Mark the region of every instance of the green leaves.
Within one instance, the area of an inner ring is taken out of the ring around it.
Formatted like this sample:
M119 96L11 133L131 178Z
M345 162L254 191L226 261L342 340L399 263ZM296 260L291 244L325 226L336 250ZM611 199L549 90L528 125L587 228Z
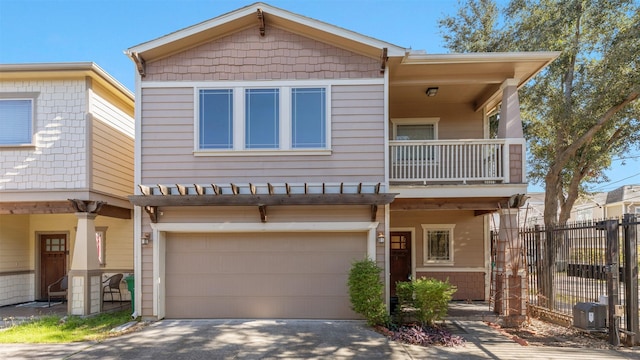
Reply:
M590 185L604 180L604 170L611 165L611 157L640 146L640 16L639 2L631 0L511 0L505 9L497 9L494 0L468 0L458 9L457 18L447 17L440 21L440 27L446 31L443 41L451 51L561 51L561 56L519 91L522 119L529 150L529 178L535 182L545 182L546 192L554 192L547 199L553 199L554 203L546 204L545 223L565 222L577 194L588 190ZM501 12L504 22L501 26L485 21L485 17L497 17Z
M364 316L370 326L380 325L387 325L390 321L383 299L383 293L384 287L380 275L382 271L373 260L367 259L353 263L348 279L350 301L355 312Z
M398 282L396 285L396 292L400 306L414 307L417 311L416 316L419 321L424 325L433 326L436 321L441 320L447 315L448 305L457 289L447 281L441 281L436 279L424 277L411 282Z

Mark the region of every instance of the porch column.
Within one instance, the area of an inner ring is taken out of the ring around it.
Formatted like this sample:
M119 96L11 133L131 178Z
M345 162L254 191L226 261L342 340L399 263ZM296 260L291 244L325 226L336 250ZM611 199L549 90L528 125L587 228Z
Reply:
M518 208L510 208L500 210L500 226L496 252L496 265L495 269L496 273L496 285L495 304L494 311L503 318L504 324L508 326L516 326L521 324L525 320L526 312L526 279L522 254L523 246L518 231Z
M502 105L500 111L500 115L498 127L498 138L524 138L523 134L522 123L520 115L520 110L517 86L519 82L515 79L507 79L501 86L503 91L502 100Z
M101 272L98 260L98 253L96 241L96 233L94 219L98 216L97 212L102 205L102 203L97 204L92 202L81 202L85 206L76 206L77 212L74 214L78 217L77 228L73 256L69 273L68 306L68 312L73 315L87 315L97 313L101 311Z

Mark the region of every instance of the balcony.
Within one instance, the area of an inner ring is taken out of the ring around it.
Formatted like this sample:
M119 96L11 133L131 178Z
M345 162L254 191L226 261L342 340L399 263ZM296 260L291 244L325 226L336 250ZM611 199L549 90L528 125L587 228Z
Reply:
M389 184L398 185L476 184L491 184L524 183L525 146L524 139L471 139L473 140L390 141L389 162Z

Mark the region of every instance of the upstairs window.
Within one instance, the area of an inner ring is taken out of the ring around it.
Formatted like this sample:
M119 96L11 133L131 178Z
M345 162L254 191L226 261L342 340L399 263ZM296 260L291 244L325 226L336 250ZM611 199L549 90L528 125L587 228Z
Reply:
M226 150L242 151L242 150L263 152L276 151L288 151L302 153L311 150L327 150L330 146L328 104L326 87L308 87L286 86L271 88L237 86L223 89L199 89L197 95L198 105L196 139L196 151L206 154L224 154Z
M392 119L393 127L394 140L407 140L412 141L431 140L435 140L438 138L437 131L438 118L398 118L396 119Z
M279 89L247 89L245 92L245 147L248 149L279 149Z
M202 149L233 149L233 91L228 89L221 90L200 90L199 99L199 126L200 130L199 137L199 147Z
M33 99L0 99L0 127L3 129L0 132L0 145L18 145L31 144L33 136Z
M292 91L292 148L326 148L326 96L324 88L294 88Z

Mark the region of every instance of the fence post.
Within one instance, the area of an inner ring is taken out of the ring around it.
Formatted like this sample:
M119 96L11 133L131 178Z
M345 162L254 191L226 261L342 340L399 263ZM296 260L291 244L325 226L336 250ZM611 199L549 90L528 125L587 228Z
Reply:
M625 285L625 300L626 330L634 334L626 336L630 346L634 346L636 341L639 330L638 275L638 258L636 238L637 234L637 220L635 214L625 214L623 222L624 230L624 263Z
M607 277L608 313L609 341L611 345L620 346L620 339L618 331L618 322L619 318L616 314L616 308L619 303L619 241L618 234L619 224L618 220L607 220L599 223L598 229L602 230L606 230L607 248L606 255Z

